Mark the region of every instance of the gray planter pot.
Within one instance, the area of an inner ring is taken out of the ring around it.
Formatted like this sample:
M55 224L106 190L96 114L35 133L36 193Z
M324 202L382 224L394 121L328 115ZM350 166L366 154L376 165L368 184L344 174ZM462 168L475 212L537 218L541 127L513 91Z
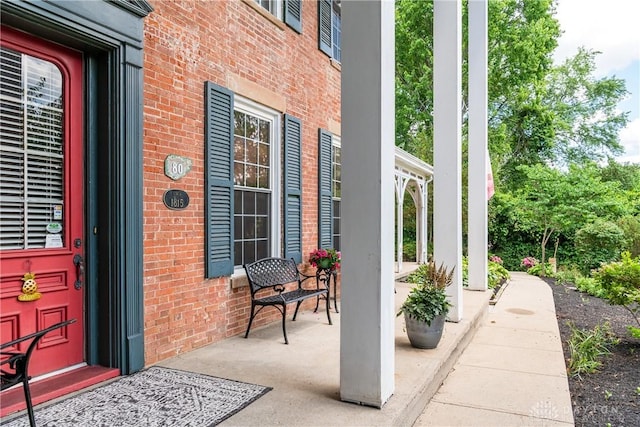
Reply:
M426 322L420 321L410 317L405 314L404 317L408 337L412 346L421 349L431 349L436 348L442 336L445 320L445 315L436 316L431 322L430 327Z

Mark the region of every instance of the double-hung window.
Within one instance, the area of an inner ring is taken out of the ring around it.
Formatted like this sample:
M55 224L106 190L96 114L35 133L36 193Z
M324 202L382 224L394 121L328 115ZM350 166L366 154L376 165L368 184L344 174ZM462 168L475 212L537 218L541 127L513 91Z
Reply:
M234 264L236 268L259 259L279 253L279 203L280 198L277 182L279 182L280 125L279 116L276 112L249 102L240 100L236 97L234 111L234 173Z
M302 175L301 171L302 123L299 119L288 114L282 114L265 106L237 96L230 90L210 82L205 82L205 143L206 149L205 238L206 261L205 276L209 278L233 275L242 265L266 257L277 257L282 256L302 262Z
M341 215L341 146L340 138L334 136L332 142L332 199L333 209L332 216L333 228L332 232L333 240L333 246L336 250L340 250L341 243L341 229L340 225Z
M319 0L319 48L325 53L336 61L341 62L341 0Z

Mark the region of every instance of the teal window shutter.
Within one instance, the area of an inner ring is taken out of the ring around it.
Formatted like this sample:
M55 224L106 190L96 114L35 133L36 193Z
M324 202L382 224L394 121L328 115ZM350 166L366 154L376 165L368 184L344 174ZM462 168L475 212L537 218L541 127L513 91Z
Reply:
M234 267L233 246L233 207L234 194L233 169L233 137L234 97L233 92L209 82L205 82L205 141L206 181L205 208L206 234L205 238L206 254L206 264L205 277L210 278L232 275Z
M319 147L318 184L319 191L318 200L318 234L319 240L318 244L320 248L329 248L333 247L333 226L332 163L332 134L322 129L319 129Z
M302 202L301 204L302 190L301 155L302 132L300 119L287 115L284 116L284 155L285 157L284 166L284 252L286 258L292 258L298 263L302 263Z
M330 57L332 56L332 0L318 0L318 7L319 49Z
M285 23L297 32L301 33L302 7L302 0L285 0Z

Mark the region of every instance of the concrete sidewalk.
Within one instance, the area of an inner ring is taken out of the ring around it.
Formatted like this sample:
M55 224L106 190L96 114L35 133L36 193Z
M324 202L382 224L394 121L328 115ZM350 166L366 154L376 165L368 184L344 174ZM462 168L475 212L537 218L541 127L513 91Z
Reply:
M524 273L512 273L512 280L496 305L491 308L489 314L441 387L416 422L415 426L573 426L573 416L564 359L555 312L552 292L542 280Z
M251 332L249 339L235 337L165 361L160 365L268 386L274 389L221 424L227 426L412 426L488 426L573 425L570 398L551 291L541 279L514 272L511 282L496 305L489 309L490 292L464 291L463 296L465 318L460 323L446 323L444 336L436 350L419 350L411 347L404 331L401 317L396 319L396 358L395 393L381 409L360 406L340 401L339 348L340 315L332 311L333 326L328 325L324 313L305 312L287 326L290 344L284 346L279 322ZM400 305L408 293L409 284L397 282L396 306Z

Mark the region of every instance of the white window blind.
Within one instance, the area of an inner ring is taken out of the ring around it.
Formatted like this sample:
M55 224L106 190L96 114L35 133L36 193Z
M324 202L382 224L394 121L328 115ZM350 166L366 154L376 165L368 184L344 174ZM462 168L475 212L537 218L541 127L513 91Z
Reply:
M46 225L52 222L62 222L54 218L54 209L63 208L63 168L64 162L62 92L63 85L61 72L53 63L2 47L0 51L0 249L17 249L40 248L45 247Z

